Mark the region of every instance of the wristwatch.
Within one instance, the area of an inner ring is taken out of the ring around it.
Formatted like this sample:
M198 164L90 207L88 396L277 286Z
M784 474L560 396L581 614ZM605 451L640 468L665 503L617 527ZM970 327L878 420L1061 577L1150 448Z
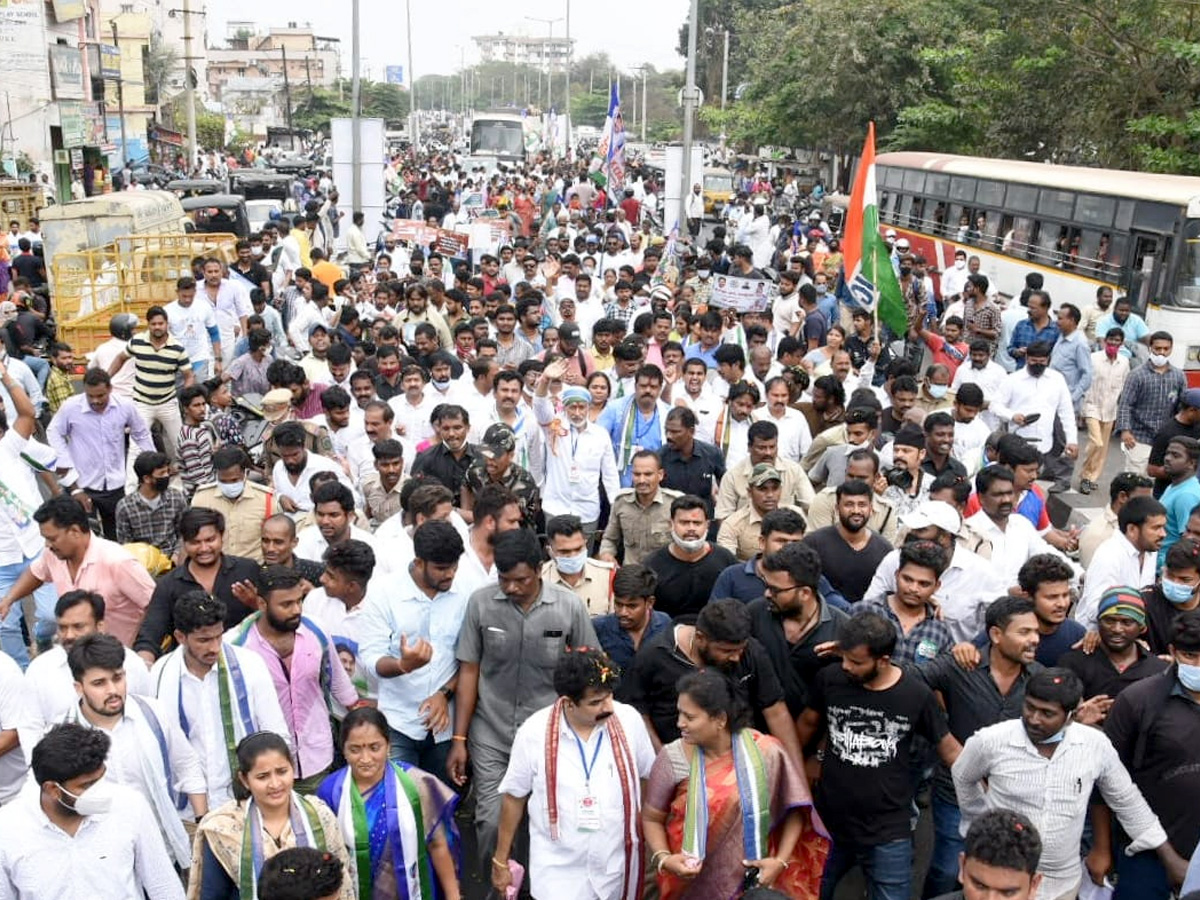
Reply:
M439 691L445 698L448 702L452 700L454 696L454 690L447 685L440 688Z

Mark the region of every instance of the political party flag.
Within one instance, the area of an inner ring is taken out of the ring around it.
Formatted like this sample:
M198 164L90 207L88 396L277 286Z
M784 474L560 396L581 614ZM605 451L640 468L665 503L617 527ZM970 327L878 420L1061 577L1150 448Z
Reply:
M879 231L879 214L876 186L874 125L871 121L853 188L846 221L844 248L844 266L846 287L854 303L875 313L897 336L903 336L908 328L907 312L899 282L891 263L889 250Z
M620 104L619 89L619 81L612 83L610 94L610 105L602 134L597 147L596 156L593 165L598 161L598 172L602 179L595 179L607 189L609 198L615 201L624 190L625 168L624 150L625 142L625 132Z

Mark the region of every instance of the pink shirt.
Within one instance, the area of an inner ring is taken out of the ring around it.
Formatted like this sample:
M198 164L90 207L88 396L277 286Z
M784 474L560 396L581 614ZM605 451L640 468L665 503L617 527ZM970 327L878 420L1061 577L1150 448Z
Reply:
M127 647L131 647L137 635L146 609L150 602L155 583L142 564L117 543L92 535L76 576L72 579L67 562L46 549L30 564L30 572L43 582L52 584L59 595L74 590L94 591L104 597L106 632L116 637Z
M261 634L257 625L249 629L244 647L257 653L264 661L272 678L282 711L291 731L293 743L297 749L298 777L306 778L321 772L333 762L333 742L328 713L320 682L322 661L320 641L307 625L302 624L296 635L288 669L275 649ZM351 707L359 701L358 693L330 645L329 649L332 674L331 693L343 706Z

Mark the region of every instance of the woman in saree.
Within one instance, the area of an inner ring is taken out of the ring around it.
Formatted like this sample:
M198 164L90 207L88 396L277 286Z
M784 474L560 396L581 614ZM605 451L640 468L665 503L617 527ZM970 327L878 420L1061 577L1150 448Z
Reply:
M686 676L679 681L678 720L681 738L663 747L653 767L643 798L643 827L651 864L657 875L662 900L730 900L751 884L771 887L799 900L817 898L829 842L813 826L809 814L812 803L802 771L788 758L779 740L748 727L749 715L727 679L711 669Z
M308 847L334 855L348 870L350 862L336 817L324 803L315 798L301 796L294 791L295 769L287 743L279 734L262 731L246 736L237 746L238 773L234 783L235 799L209 812L201 821L195 834L187 900L258 900L257 884L265 861L286 848ZM343 900L353 900L356 895L354 883L345 878L339 897Z
M347 880L355 885L359 900L460 900L460 888L451 847L457 843L453 816L458 800L456 794L434 775L389 760L389 728L386 718L374 707L361 707L348 712L341 725L341 748L348 765L326 777L316 794L334 811L341 833L352 854L352 867Z

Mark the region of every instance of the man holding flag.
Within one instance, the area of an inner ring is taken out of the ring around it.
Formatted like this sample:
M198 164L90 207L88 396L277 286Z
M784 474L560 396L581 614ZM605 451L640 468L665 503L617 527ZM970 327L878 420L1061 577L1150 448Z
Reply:
M615 81L611 88L609 109L595 155L589 167L589 175L596 183L605 188L608 198L612 199L620 197L624 189L625 173L624 149L625 145L625 132L620 104L619 89L619 81Z
M874 313L877 333L880 321L897 337L905 335L908 327L906 308L899 283L891 264L889 251L879 231L879 215L876 186L874 122L869 124L865 144L852 192L846 222L843 246L845 290L852 303Z

